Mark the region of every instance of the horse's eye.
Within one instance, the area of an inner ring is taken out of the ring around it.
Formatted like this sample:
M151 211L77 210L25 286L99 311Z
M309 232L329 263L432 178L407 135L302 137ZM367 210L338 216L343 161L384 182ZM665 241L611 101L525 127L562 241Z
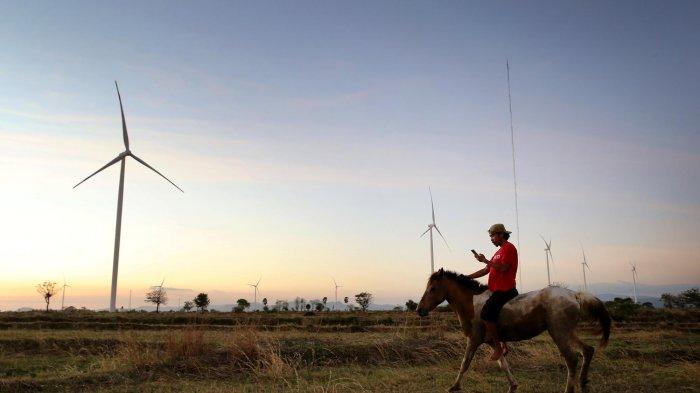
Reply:
M434 292L435 288L433 287L431 287L430 290L430 292Z

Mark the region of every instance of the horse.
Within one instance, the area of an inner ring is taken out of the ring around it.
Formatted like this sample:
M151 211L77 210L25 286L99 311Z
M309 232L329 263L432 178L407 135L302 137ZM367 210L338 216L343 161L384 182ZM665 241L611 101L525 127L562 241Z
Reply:
M602 301L589 293L572 291L554 285L543 289L522 294L509 301L500 312L498 323L498 338L505 342L528 340L547 330L566 362L567 376L566 393L573 393L576 379L575 375L578 362L577 350L584 357L579 377L581 392L588 392L588 371L595 351L594 347L586 344L576 336L575 330L580 321L587 320L597 321L600 325L602 334L598 347L602 349L607 345L610 335L611 321L610 316ZM460 383L472 360L478 347L485 342L485 324L480 318L481 308L490 294L488 287L471 278L455 272L441 269L431 275L417 309L418 314L423 317L446 300L459 319L462 332L469 339L457 378L448 392L461 391ZM499 365L505 372L510 385L509 393L514 393L518 386L504 353L499 360ZM486 343L493 347L496 343Z

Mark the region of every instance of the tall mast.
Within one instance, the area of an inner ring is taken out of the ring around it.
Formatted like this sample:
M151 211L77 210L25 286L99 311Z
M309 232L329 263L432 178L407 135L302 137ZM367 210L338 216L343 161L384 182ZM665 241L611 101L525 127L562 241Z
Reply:
M510 122L511 141L512 149L512 157L513 179L514 189L515 205L516 227L516 236L518 248L518 251L521 252L520 243L519 217L516 172L515 150L514 141L514 133L512 109L511 91L509 62L507 60L506 64L507 68L508 102ZM523 290L522 273L522 265L518 266L518 271L521 291Z

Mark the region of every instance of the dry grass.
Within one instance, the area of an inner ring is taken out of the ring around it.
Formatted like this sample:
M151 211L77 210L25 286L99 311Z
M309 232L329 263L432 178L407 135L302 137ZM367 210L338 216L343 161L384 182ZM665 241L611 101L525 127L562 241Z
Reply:
M200 325L154 330L14 329L0 331L0 391L43 391L224 392L315 392L408 391L415 392L442 391L450 385L459 365L466 341L452 326L448 316L441 316L415 328L412 321L397 322L391 329L376 325L357 333L300 330L296 331L258 329L250 325L224 330ZM607 349L596 354L591 373L591 392L699 392L700 335L696 330L657 329L652 331L618 329L613 330L611 343ZM566 372L561 357L546 334L529 341L515 344L509 357L522 392L562 391ZM502 392L507 385L504 375L494 364L486 361L487 351L481 348L462 386L476 392ZM598 338L584 333L585 340L592 343ZM386 322L386 318L379 317L374 320Z

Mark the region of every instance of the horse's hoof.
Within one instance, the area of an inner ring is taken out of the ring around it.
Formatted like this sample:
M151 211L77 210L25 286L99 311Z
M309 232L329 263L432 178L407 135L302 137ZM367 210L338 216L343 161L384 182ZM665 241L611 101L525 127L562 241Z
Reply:
M516 385L511 385L509 389L508 393L515 393L517 389L518 386Z
M460 385L452 385L448 390L448 392L460 392L461 390L461 389Z

